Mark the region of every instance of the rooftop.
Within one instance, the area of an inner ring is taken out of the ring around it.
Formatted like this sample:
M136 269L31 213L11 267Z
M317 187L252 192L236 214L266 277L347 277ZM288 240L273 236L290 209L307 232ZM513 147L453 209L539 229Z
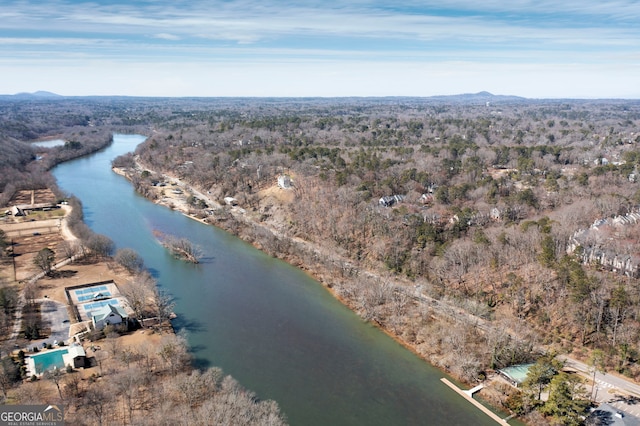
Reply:
M512 366L499 370L502 374L514 382L519 385L523 383L527 376L528 371L533 364L529 363L530 364L521 364Z
M123 318L127 318L128 316L124 310L120 306L108 304L95 311L92 316L94 321L99 321L103 320L107 317L112 313L116 314Z

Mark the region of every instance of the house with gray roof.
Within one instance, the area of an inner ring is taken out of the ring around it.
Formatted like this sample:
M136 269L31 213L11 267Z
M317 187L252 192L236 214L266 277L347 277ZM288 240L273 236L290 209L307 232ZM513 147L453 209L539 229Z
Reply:
M99 330L103 329L106 325L117 325L128 321L128 315L121 307L117 305L108 304L93 312L92 318L92 322L95 329Z

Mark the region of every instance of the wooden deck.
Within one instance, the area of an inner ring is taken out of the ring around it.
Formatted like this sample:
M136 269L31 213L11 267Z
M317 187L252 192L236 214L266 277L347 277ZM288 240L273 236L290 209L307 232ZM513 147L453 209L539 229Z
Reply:
M487 408L481 404L472 397L469 392L462 390L445 378L441 378L441 381L475 406L487 415L498 423L502 425L508 425L509 423Z

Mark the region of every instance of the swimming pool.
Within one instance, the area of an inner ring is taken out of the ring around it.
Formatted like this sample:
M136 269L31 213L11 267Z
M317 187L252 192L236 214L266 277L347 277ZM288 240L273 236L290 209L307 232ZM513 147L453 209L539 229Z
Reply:
M64 349L49 350L45 352L37 354L31 355L30 358L32 360L34 369L35 369L35 374L40 374L51 369L56 368L61 369L65 367L63 356L68 353L68 348L62 348Z

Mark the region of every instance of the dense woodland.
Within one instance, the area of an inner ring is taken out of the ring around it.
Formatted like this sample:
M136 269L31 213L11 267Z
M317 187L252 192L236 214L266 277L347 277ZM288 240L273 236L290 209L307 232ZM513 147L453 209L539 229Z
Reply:
M224 203L224 197L234 197L245 214L235 214L231 206L216 208L191 196L193 211L271 253L309 270L363 317L400 338L427 359L471 383L489 370L536 359L544 351L566 352L586 359L594 349L602 352L606 366L637 380L640 376L636 362L640 348L640 288L638 278L640 224L630 221L611 227L606 235L585 240L568 251L576 231L587 229L597 220L629 215L640 208L640 185L637 180L640 157L640 101L538 101L481 94L459 98L309 99L184 99L74 98L51 101L0 101L0 138L3 148L0 178L0 199L8 199L13 189L53 184L45 171L75 149L95 150L109 141L109 132L141 133L150 136L132 155L116 159L114 166L134 168L136 161L145 168L132 179L140 192L154 198L153 185L164 174L176 176ZM283 173L292 176L294 199L286 204L262 195ZM65 146L38 152L22 142L45 137L61 137L69 142ZM623 262L583 262L582 252L592 249ZM537 405L520 403L514 409L525 411ZM394 196L393 201L381 203L380 198Z

